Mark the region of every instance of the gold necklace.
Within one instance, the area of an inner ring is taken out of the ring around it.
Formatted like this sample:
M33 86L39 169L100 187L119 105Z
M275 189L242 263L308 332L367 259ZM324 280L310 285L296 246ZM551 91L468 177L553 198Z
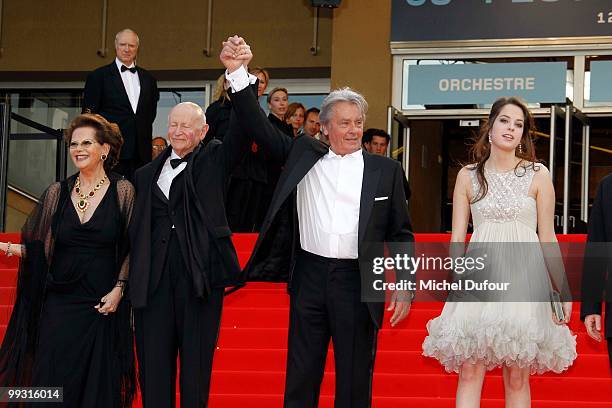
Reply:
M88 194L81 194L80 178L81 177L77 176L75 184L75 192L79 198L77 201L77 208L81 213L85 213L88 208L90 204L88 200L94 197L95 193L104 185L107 179L106 174L94 187Z

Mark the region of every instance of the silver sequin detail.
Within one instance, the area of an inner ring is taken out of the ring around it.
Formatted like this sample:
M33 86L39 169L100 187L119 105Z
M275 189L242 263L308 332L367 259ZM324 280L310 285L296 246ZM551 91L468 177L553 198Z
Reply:
M528 194L535 172L533 166L530 165L525 167L519 167L516 172L513 170L505 172L495 172L485 169L485 174L488 184L488 191L485 197L477 202L472 204L473 209L479 212L486 221L500 223L515 221L526 202L529 198ZM470 171L472 185L473 197L478 197L479 187L476 171Z

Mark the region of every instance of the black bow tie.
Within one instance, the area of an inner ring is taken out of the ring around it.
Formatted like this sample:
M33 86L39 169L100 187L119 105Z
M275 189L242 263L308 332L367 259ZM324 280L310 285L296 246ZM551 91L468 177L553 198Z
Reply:
M128 70L132 73L136 73L137 70L135 66L130 68L124 65L121 66L121 71L122 73Z
M176 169L181 163L186 162L187 162L191 154L192 153L188 153L184 158L175 158L170 160L170 163L173 169Z

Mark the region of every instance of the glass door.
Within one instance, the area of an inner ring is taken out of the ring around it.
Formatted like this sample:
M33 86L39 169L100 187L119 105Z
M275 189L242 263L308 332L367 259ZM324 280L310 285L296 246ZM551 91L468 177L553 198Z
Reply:
M551 107L551 127L548 165L550 170L556 194L555 207L555 231L562 234L586 232L586 224L588 211L589 185L589 168L590 120L569 102L562 106L556 105Z

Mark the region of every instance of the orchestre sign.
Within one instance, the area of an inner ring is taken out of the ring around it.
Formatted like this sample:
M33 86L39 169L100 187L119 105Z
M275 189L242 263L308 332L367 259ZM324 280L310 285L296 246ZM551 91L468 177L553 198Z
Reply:
M416 105L470 104L489 104L500 96L516 95L531 103L561 103L565 101L566 75L567 64L563 62L539 62L535 63L466 64L434 65L408 65L408 78L404 79L407 95L407 104Z
M612 0L392 0L391 42L472 40L487 39L510 39L612 36Z

